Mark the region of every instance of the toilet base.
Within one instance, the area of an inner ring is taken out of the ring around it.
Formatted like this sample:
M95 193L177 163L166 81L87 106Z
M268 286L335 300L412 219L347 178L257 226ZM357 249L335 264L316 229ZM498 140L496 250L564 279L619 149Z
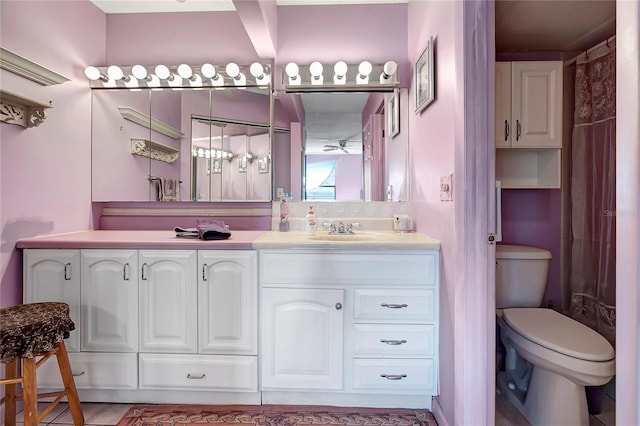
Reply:
M511 390L508 386L509 379L505 372L498 373L498 385L500 390L507 395L508 399L533 426L564 425L589 426L589 415L587 406L585 390L583 386L578 385L564 377L538 367L534 367L528 391L525 397L519 390Z

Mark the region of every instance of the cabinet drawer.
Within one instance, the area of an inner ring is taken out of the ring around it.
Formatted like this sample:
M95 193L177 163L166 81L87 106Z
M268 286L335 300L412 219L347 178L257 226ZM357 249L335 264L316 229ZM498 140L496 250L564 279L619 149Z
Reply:
M355 390L405 391L425 393L435 391L435 363L433 359L354 359L354 382L353 386Z
M398 320L427 321L436 321L437 315L435 289L426 289L422 290L412 289L356 289L354 292L354 319L363 319Z
M140 354L139 359L140 389L165 389L169 388L191 390L199 389L204 390L216 390L250 392L257 392L257 357L253 356L177 355L152 354Z
M393 357L414 356L433 356L435 352L435 326L430 324L422 325L399 325L377 324L354 324L354 356L389 356Z
M289 284L378 284L435 286L436 282L437 252L409 252L401 254L387 253L366 254L340 251L340 253L322 252L302 252L293 253L285 251L277 251L263 250L260 255L261 282L263 286Z
M137 389L137 353L68 353L76 388L81 389ZM39 388L63 388L62 382L55 357L50 359L37 370L37 382Z

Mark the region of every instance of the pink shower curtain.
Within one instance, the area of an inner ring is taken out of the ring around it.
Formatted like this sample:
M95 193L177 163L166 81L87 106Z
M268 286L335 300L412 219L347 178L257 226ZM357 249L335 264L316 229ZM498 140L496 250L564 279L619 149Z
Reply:
M571 146L571 216L572 230L570 292L570 313L572 317L596 330L614 343L616 314L615 303L616 287L615 264L616 255L615 250L615 173L616 124L615 97L615 41L610 41L608 45L578 57L576 69L574 125Z

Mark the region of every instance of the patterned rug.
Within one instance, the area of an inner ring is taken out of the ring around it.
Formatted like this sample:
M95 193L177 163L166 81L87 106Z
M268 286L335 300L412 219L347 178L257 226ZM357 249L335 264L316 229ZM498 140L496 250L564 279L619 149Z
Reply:
M351 408L320 406L281 406L271 405L257 406L235 405L220 406L212 405L134 405L119 422L117 426L177 426L199 424L277 426L322 425L369 426L373 425L426 426L438 426L432 414L427 410L393 409Z

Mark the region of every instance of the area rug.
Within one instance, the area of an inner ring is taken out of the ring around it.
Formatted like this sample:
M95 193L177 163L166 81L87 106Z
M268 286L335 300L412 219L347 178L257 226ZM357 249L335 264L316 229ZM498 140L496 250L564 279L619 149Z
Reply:
M393 409L351 408L320 406L299 406L265 405L261 406L229 405L224 406L210 405L134 405L119 422L117 426L177 426L201 424L279 426L320 425L370 426L374 425L425 426L436 426L437 424L432 414L427 410Z

